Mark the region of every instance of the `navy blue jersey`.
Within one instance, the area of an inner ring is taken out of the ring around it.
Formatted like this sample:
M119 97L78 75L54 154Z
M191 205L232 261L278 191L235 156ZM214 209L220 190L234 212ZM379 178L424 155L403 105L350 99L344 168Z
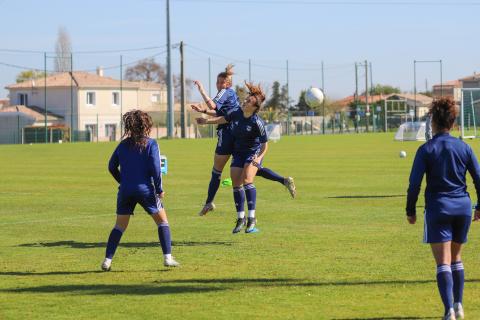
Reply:
M216 106L215 110L218 117L219 116L224 116L232 110L240 107L239 99L234 89L230 88L223 89L218 92L216 96L213 100ZM226 124L217 125L217 129L227 128L230 125Z
M108 167L111 174L120 185L120 191L128 193L145 193L154 192L159 193L163 192L162 185L160 162L159 147L157 143L154 139L148 138L147 144L145 149L141 151L135 147L131 138L127 138L121 141L111 156ZM120 172L118 168L120 165Z
M249 153L257 151L262 143L266 143L268 140L264 124L261 118L256 113L249 118L245 118L242 109L239 108L232 110L223 117L231 124L231 131L234 138L234 153Z
M407 214L415 214L415 208L423 176L426 172L425 206L428 211L440 214L455 215L460 215L471 214L472 209L466 183L466 172L468 171L472 177L476 190L478 201L480 192L480 167L471 147L459 139L453 137L446 133L440 133L435 135L432 139L421 146L417 151L410 176L406 208Z

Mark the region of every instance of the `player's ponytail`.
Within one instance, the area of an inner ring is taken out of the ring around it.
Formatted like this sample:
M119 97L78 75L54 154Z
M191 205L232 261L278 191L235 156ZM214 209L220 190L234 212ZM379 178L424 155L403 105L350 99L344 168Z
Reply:
M251 82L249 83L245 81L245 84L248 89L249 93L249 95L253 96L256 98L256 102L257 108L254 113L257 113L260 109L262 104L265 100L266 99L265 94L263 90L260 85L255 85Z
M234 73L233 69L234 65L232 64L228 64L226 67L224 72L220 72L217 77L225 79L227 82L229 87L232 86L233 82L232 77Z
M135 147L141 150L145 149L147 144L147 140L149 136L153 123L151 117L146 113L140 110L131 110L123 115L122 119L124 127L124 132L122 138L126 137L130 137Z
M458 109L454 101L449 97L443 97L433 101L430 112L432 116L432 123L434 123L437 131L450 130L453 126L455 120L458 114Z

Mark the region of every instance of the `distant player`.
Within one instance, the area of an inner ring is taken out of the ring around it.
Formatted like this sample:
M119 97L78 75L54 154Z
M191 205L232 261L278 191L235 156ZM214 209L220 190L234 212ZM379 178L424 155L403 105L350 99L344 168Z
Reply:
M432 129L432 119L431 112L430 110L427 114L425 122L426 122L425 131L425 140L427 141L431 140L433 136Z
M211 99L205 91L202 84L198 81L194 82L208 107L205 108L200 105L192 105L192 109L199 112L207 114L211 116L223 116L235 109L240 107L239 99L235 91L232 87L233 65L229 64L224 71L218 74L216 84L218 92L215 98ZM199 213L202 216L215 209L213 201L220 185L221 174L233 151L234 139L231 133L231 129L229 124L219 124L217 128L218 143L215 151L214 162L211 178L209 185L207 198L203 207ZM271 170L267 168L260 167L257 175L261 176L267 179L278 182L285 186L289 191L293 199L296 194L296 188L292 177L283 177Z
M461 258L461 252L462 244L466 243L472 215L471 201L466 189L466 172L468 171L473 179L477 195L477 203L475 211L475 221L480 219L480 207L478 203L480 196L480 168L476 158L470 146L449 134L457 115L457 109L454 101L448 98L443 98L433 102L431 110L432 124L434 137L418 149L410 176L406 210L408 222L413 225L416 221L416 205L423 175L426 174L424 243L430 243L437 266L437 282L439 290L445 309L444 319L448 320L457 319L463 319L464 315L462 304L464 281L464 268Z
M140 204L143 208L153 219L158 227L158 234L164 257L164 265L168 267L175 267L179 265L171 255L171 243L170 230L166 213L161 201L164 196L162 184L158 142L148 137L153 123L149 115L139 110L132 110L123 115L124 137L113 153L109 162L108 169L116 181L120 184L117 197L116 223L108 239L105 258L101 266L104 271L110 271L113 257L122 236L128 225L130 217L134 212L135 204Z
M237 213L237 221L232 233L239 233L246 224L245 233L255 232L256 220L255 212L256 206L256 198L257 194L255 185L253 183L258 170L268 148L268 140L263 122L257 113L265 99L264 93L259 86L247 83L247 87L249 90L249 95L243 103L242 108L233 110L224 116L209 119L197 118L198 124L223 124L230 122L232 126L232 134L235 139L231 169L231 176L233 184L233 192L235 205ZM248 211L248 219L245 218L245 212L244 207L245 197L247 201Z

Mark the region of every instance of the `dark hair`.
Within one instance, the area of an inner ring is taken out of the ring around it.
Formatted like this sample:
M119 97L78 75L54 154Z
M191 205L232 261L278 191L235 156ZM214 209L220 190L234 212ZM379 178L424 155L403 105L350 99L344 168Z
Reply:
M147 143L147 139L150 133L153 123L152 118L146 113L140 110L131 110L123 115L122 119L124 127L124 132L122 137L129 137L137 148L141 150L145 149Z
M430 112L432 117L432 121L435 125L437 130L442 130L446 129L449 130L452 128L456 118L458 114L458 110L456 105L452 98L448 97L443 97L433 101L432 103Z
M228 64L226 67L224 72L220 72L217 76L217 78L221 78L226 79L230 86L232 85L232 75L234 74L233 69L234 65L232 64Z
M248 89L248 94L255 97L257 102L257 108L255 112L256 114L260 109L262 104L265 100L266 99L265 94L260 85L255 85L252 83L247 83L245 80L245 84Z

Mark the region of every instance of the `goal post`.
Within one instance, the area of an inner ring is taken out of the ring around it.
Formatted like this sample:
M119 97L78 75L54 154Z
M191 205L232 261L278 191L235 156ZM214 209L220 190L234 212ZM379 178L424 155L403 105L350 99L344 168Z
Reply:
M460 113L459 118L460 134L462 139L471 139L477 137L477 128L476 121L480 116L480 88L462 88L460 96Z

